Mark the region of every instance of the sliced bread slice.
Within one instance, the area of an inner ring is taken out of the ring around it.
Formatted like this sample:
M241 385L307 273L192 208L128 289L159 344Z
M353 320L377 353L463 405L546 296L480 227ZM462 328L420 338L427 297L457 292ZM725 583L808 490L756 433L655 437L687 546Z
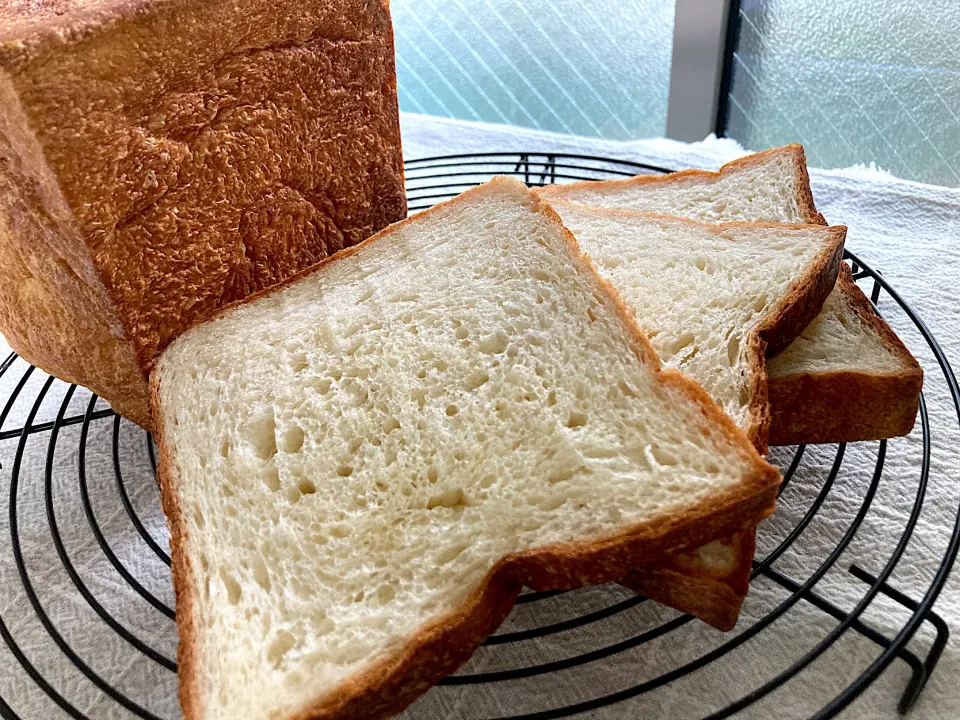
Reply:
M923 376L918 364L883 320L875 315L864 295L842 267L837 284L821 311L829 315L811 323L795 341L797 347L788 366L780 365L775 357L768 364L768 391L771 407L770 441L776 444L882 439L909 433L914 421ZM794 144L748 156L725 165L716 173L697 170L603 182L584 182L538 189L539 196L617 208L662 212L708 221L755 221L827 224L814 205L802 146ZM699 617L723 630L734 626L748 583L754 543L750 543L750 551L736 558L722 548L708 548L689 557L679 556L657 575L657 571L632 573L623 583L653 599ZM880 373L871 360L862 359L864 348L876 348L879 342L888 352L894 362ZM829 316L853 332L823 332L834 326ZM744 548L742 543L730 541L727 548ZM837 423L829 415L842 407Z
M673 215L708 222L782 222L800 224L827 224L815 208L802 146L793 144L746 156L728 163L715 172L691 169L662 175L641 175L617 180L576 182L562 185L549 185L535 190L539 196L554 200L563 200L601 207Z
M771 364L769 388L772 416L771 439L774 444L857 441L889 438L907 434L913 428L923 376L918 364L884 321L876 316L863 292L852 282L840 282L829 302L828 317L807 326L790 353L789 373ZM541 197L604 207L670 214L710 222L744 221L827 224L814 205L802 146L795 144L743 157L724 166L717 172L690 170L659 176L646 175L620 180L549 186L536 190ZM865 354L883 348L876 357ZM878 371L877 361L885 366Z
M766 388L766 356L788 346L818 314L836 282L842 258L846 227L771 223L703 223L677 217L595 207L559 200L549 202L603 277L614 285L666 367L677 369L698 382L748 436L760 453L766 453L769 422L769 407Z
M610 285L597 274L552 210L514 180L498 179L388 229L272 290L241 302L184 334L165 351L151 377L163 502L170 521L180 645L181 700L186 718L373 718L398 711L463 662L508 613L522 585L542 590L617 580L632 566L646 567L760 520L771 510L780 477L702 389L676 371L660 369L657 356Z
M770 412L766 389L766 349L788 345L819 311L836 280L842 256L845 227L747 223L712 224L624 210L610 210L553 199L552 205L602 275L616 287L667 367L676 368L701 384L761 451L765 453ZM662 568L632 572L622 582L658 601L695 615L722 630L734 625L747 590L756 537L752 529L726 540L674 558Z
M849 267L843 264L835 288L828 297L821 312L796 340L767 363L771 412L770 443L774 445L839 442L894 437L908 434L915 424L923 378L920 366L888 324L876 314L870 302L854 281Z

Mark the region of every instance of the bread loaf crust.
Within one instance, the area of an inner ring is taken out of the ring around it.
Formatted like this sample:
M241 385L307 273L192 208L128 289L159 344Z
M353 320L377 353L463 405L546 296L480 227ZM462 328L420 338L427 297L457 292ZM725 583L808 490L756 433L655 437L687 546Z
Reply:
M915 424L923 378L922 369L887 323L876 314L866 296L855 284L849 266L843 265L836 283L848 305L862 322L872 327L890 353L899 359L904 368L900 373L875 373L843 371L792 374L769 380L771 416L770 444L787 445L809 443L850 442L891 438L908 434Z
M0 75L17 112L4 111L7 133L17 144L2 151L4 181L18 188L25 174L39 176L62 197L60 237L43 245L22 243L31 265L50 263L48 246L70 247L72 256L87 255L84 271L69 289L50 273L33 275L49 301L102 344L108 329L123 347L112 359L127 381L120 384L104 363L74 361L65 333L49 331L43 314L13 302L14 290L0 295L2 327L25 358L62 377L93 387L119 410L141 424L147 422L145 374L169 340L223 304L244 297L369 236L405 214L392 30L384 2L317 0L136 0L81 3L67 1L54 13L48 5L19 4L0 15ZM2 284L23 287L24 269L0 266ZM2 194L0 212L8 225L19 211L9 193ZM15 168L26 157L26 174Z
M717 542L731 546L734 563L727 568L715 568L699 559L695 553L682 553L667 560L663 565L653 569L633 569L619 582L626 587L663 604L694 616L722 631L729 631L735 627L742 604L748 591L752 560L756 549L756 527L751 527Z
M115 410L144 426L148 423L146 380L137 365L134 349L126 335L110 297L89 254L85 250L80 231L34 136L29 132L23 110L8 77L0 71L0 329L13 350L44 371L68 382L82 384L112 401Z
M628 330L637 356L654 367L661 382L676 388L701 408L701 412L753 461L755 472L732 492L717 493L710 503L601 539L552 545L502 558L460 606L450 614L413 634L402 648L291 716L287 720L321 720L389 717L403 709L435 683L459 667L508 614L523 585L539 590L566 589L621 579L630 568L660 565L675 553L730 534L772 512L780 479L779 472L760 457L742 432L701 387L678 372L660 369L658 357L613 286L600 276L552 208L531 198L535 209L554 222L564 236L574 257L580 258L601 291L613 297L618 315ZM177 599L177 618L179 631L178 668L181 702L186 720L202 719L197 662L198 624L192 613L195 588L189 558L189 545L178 497L178 479L174 451L165 441L160 399L163 355L150 381L162 501L171 531L172 566ZM418 220L412 217L287 279L283 282L219 310L213 319L275 292L307 275L322 272L329 265L349 257L369 243L388 242L397 226ZM498 179L418 214L424 217L454 203L460 203L508 179Z

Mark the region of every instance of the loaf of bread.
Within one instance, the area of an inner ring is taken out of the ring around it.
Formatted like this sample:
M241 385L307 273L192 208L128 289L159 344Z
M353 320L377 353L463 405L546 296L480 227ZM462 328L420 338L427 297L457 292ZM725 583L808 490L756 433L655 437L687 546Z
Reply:
M663 562L664 557L756 522L771 510L780 476L698 386L674 370L661 370L657 356L610 285L597 274L552 210L514 180L500 178L412 218L187 332L165 350L151 376L164 506L170 519L180 641L181 698L186 720L213 718L378 718L399 710L464 661L507 614L523 584L542 591L617 580L631 567Z
M124 0L40 2L17 0L0 7L0 331L18 353L50 374L90 387L137 424L148 425L146 371L169 340L217 307L270 285L405 216L392 31L386 3L375 0Z

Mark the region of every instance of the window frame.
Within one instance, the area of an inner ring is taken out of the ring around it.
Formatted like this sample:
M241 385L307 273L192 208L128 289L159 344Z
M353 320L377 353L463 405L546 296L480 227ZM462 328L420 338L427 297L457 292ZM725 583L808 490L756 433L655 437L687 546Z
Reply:
M666 137L683 141L700 141L712 132L723 138L726 129L733 60L740 23L740 0L676 0L675 20L666 129Z

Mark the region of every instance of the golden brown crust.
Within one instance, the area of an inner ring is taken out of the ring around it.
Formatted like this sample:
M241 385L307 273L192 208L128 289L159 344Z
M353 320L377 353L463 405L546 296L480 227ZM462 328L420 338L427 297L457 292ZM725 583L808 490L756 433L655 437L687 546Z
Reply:
M796 180L796 184L798 195L796 199L804 219L809 224L824 225L828 224L824 216L817 211L812 193L804 151L802 146L796 143L786 146L790 149Z
M134 392L141 417L147 400L144 380L131 387L138 368L147 372L160 350L175 336L215 308L271 284L379 230L405 213L392 31L387 6L370 0L106 0L94 3L65 1L59 16L49 3L22 3L0 18L0 73L20 115L13 119L21 142L34 145L31 160L61 196L64 216L59 241L91 269L79 282L97 285L112 306L95 315L77 288L62 289L65 279L34 273L51 305L93 324L112 317L125 347L108 363L129 380L124 388L71 361L68 339L47 330L14 304L6 304L3 328L26 357L61 376L91 386L125 414L132 412L128 396ZM29 250L28 264L52 261L40 247ZM32 337L15 329L39 324ZM24 272L0 278L21 283ZM5 200L0 215L14 212Z
M681 553L667 561L663 566L649 570L633 569L619 582L630 589L664 605L694 616L722 631L731 630L736 624L742 603L748 591L752 560L756 544L755 527L713 542L728 546L732 561L729 566L715 565L703 559L695 552Z
M752 400L750 410L750 425L744 430L761 455L766 453L769 424L769 404L767 398L766 357L774 355L792 342L820 312L824 302L836 284L842 260L846 226L834 226L821 230L827 237L823 248L801 275L795 279L792 289L763 319L749 330L743 340L745 355L748 359L752 384ZM735 242L737 231L764 228L775 230L793 229L810 232L810 225L775 223L705 223L690 219L631 210L579 205L570 201L542 197L539 193L534 193L545 202L560 207L580 207L598 215L626 218L647 219L661 218L673 224L688 225Z
M902 374L872 376L862 372L832 372L787 376L769 384L772 413L770 439L771 446L845 442L887 439L909 434L915 423L922 384L922 371Z
M772 417L770 443L776 445L877 440L906 435L912 430L918 410L923 373L918 363L885 321L875 313L869 301L853 280L850 269L844 264L837 281L837 286L852 312L879 336L890 353L898 358L903 369L895 373L872 373L861 371L840 371L793 374L769 380L769 388Z
M554 222L564 235L574 259L578 260L613 304L639 358L654 365L654 371L666 390L678 391L694 403L730 444L740 449L753 466L752 474L737 488L718 494L702 504L607 537L579 543L556 544L503 558L457 609L414 634L400 651L385 658L294 715L295 720L329 720L333 718L381 718L397 712L462 663L508 613L522 584L540 590L573 588L586 584L619 580L631 568L659 565L678 552L723 537L771 513L780 479L779 472L762 459L743 434L698 385L674 370L661 371L655 353L609 282L600 277L551 207L531 199L533 209ZM178 652L182 702L186 720L195 720L203 715L197 692L196 644L200 641L191 598L196 591L189 565L186 532L177 497L178 481L174 453L165 440L159 392L164 354L151 378L157 444L163 461L159 466L164 506L177 541L172 540L174 579L177 594L181 647ZM308 274L322 272L326 266L350 256L369 244L387 241L401 226L442 211L479 193L491 192L504 182L515 189L519 182L498 178L382 231L358 246L346 249L279 284L219 311L217 318L259 298L276 292Z
M779 353L798 337L809 324L820 312L826 299L836 284L842 262L844 245L847 230L846 226L833 226L828 228L832 237L831 249L818 255L809 274L805 277L803 286L795 288L794 292L778 308L774 316L769 318L758 331L766 346L766 356L771 357Z
M32 133L28 131L24 112L8 78L0 71L0 328L10 346L29 362L67 382L80 383L110 400L115 409L139 424L147 426L146 380L137 366L133 346L127 338L109 296L90 257L83 246L78 227Z
M744 169L765 163L769 158L782 156L784 161L792 163L798 187L798 205L805 222L809 224L826 224L822 216L816 211L809 183L804 151L801 145L794 143L786 146L774 148L748 155L725 164L717 171L693 169L684 170L662 175L639 175L622 179L598 181L589 180L560 185L548 185L534 190L538 195L548 200L564 200L570 195L574 196L586 189L593 190L615 190L651 184L660 185L691 182L713 184L726 174L734 174Z
M161 505L166 516L170 535L171 566L175 595L176 619L179 637L177 660L180 705L186 720L202 718L199 684L201 679L196 667L198 634L194 612L193 598L196 590L192 580L193 576L188 548L187 526L181 509L179 495L177 491L178 477L171 448L162 440L165 436L162 413L152 411L155 444L158 452L157 477L160 487ZM159 408L159 380L155 375L151 380L149 387L151 408Z
M22 61L35 56L43 51L44 44L55 38L70 38L101 30L106 24L148 8L157 0L102 0L96 3L85 0L6 0L0 7L0 62L7 60L11 62ZM4 47L7 43L12 47Z

